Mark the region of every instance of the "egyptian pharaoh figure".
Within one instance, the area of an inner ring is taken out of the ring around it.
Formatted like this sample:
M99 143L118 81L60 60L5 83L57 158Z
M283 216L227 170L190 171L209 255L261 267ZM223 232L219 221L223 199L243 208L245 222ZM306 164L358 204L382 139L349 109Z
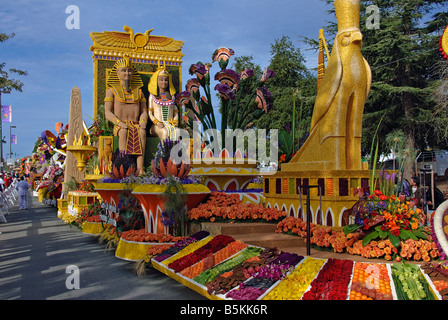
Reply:
M175 130L178 126L178 110L174 102L175 89L172 83L171 76L165 68L159 68L152 76L149 83L148 88L150 95L148 106L149 117L153 124L150 129L150 135L159 137L163 141L169 138L174 141L177 135Z
M361 54L362 36L359 26L360 0L335 0L334 4L336 12L338 30L326 70L318 91L313 112L309 137L298 153L294 156L290 163L302 163L305 170L317 170L321 169L332 170L362 170L361 153L362 120L365 101L369 93L371 82L371 73L369 65ZM285 165L286 170L292 170L297 164Z
M141 89L143 83L140 76L128 57L126 56L116 62L107 80L107 84L108 88L106 92L105 103L105 115L106 119L114 123L113 133L119 138L119 150L128 154L137 156L137 168L143 173L143 166L146 142L146 126L148 117L146 104L146 100Z

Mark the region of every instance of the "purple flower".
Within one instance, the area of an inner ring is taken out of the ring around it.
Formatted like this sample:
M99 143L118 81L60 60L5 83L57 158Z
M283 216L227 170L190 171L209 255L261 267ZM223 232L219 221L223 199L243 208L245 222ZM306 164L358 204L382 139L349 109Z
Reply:
M275 76L275 72L267 68L265 68L264 71L263 75L261 79L262 82L264 82L268 79L273 78Z
M226 84L231 88L238 84L240 80L240 76L234 71L230 69L226 69L219 71L215 76L215 80L219 81L222 84Z
M244 80L253 76L254 75L254 71L251 69L247 69L243 70L240 74L240 79L243 80Z
M185 86L186 90L187 91L191 93L189 94L193 94L197 92L199 92L198 91L200 87L199 81L195 78L193 78L188 80Z
M227 84L224 84L220 83L216 85L214 89L218 91L223 99L229 100L235 100L236 97L235 94Z
M189 91L184 91L180 93L176 96L176 104L179 106L183 106L189 103L190 101L190 97L191 95Z
M212 60L218 62L221 68L221 69L225 69L228 63L230 56L234 55L234 51L232 49L224 47L223 47L216 49L212 56Z
M41 154L39 158L39 160L40 164L41 164L45 163L46 159L46 158L45 154Z
M266 113L270 110L272 103L272 95L268 89L264 87L260 87L256 92L256 96L255 100L258 104L258 108L263 109Z
M195 75L199 78L197 79L202 79L208 72L208 70L204 64L200 62L191 65L189 69L189 73L192 75Z

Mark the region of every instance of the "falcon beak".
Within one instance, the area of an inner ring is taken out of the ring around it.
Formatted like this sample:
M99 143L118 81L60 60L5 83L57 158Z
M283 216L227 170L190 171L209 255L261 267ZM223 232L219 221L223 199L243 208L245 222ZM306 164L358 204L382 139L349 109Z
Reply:
M361 32L358 31L353 33L351 39L351 43L362 43L362 39L363 37Z

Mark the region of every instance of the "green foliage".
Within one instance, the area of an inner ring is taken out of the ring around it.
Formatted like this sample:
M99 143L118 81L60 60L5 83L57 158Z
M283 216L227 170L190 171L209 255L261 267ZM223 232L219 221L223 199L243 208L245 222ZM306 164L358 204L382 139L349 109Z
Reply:
M14 79L10 77L10 73L20 76L26 76L27 72L15 68L11 68L7 71L5 70L6 64L4 63L0 63L0 91L6 92L14 90L17 91L22 92L23 82L19 80ZM14 37L16 35L13 33L9 35L4 33L0 33L0 42L4 42Z
M281 128L278 132L278 136L279 152L280 154L284 154L286 155L285 162L288 162L291 158L294 148L294 142L292 137L286 130L282 129Z
M165 210L162 214L162 217L164 225L173 227L173 234L176 236L186 236L186 229L187 213L185 208L185 204L187 199L186 193L182 183L174 178L170 175L167 175L168 181L166 186L166 190L160 195L164 201Z
M403 150L407 152L407 158L403 165L405 174L411 172L414 150L419 149L448 147L448 131L444 129L448 123L446 108L438 109L434 100L437 85L442 77L434 66L441 60L438 51L438 42L443 30L448 23L448 13L439 9L446 8L447 0L415 0L411 1L401 0L361 0L361 14L360 25L363 36L363 44L362 53L370 65L372 72L372 87L364 111L362 143L362 155L371 157L370 147L376 137L371 134L384 116L383 124L378 132L379 142L379 154L390 152L385 136L400 128L406 137ZM365 24L371 13L366 10L369 5L376 5L380 11L380 29L368 29ZM337 31L335 20L323 27L329 49ZM328 13L334 16L334 1L324 0L329 6ZM314 39L305 39L308 44L317 50L318 42Z
M68 180L69 181L64 182L64 188L67 193L70 191L73 191L78 189L78 186L76 181L71 175Z
M379 131L379 136L383 138L380 145L380 153L389 151L390 146L384 137L400 127L405 135L405 146L409 149L418 149L422 150L428 147L443 147L444 142L436 140L432 134L435 125L429 121L433 116L435 109L432 99L433 91L433 82L438 80L432 67L440 58L438 52L438 41L442 31L448 21L445 13L431 14L434 10L447 3L448 1L425 1L421 0L407 1L400 0L386 1L363 1L361 12L361 30L364 36L362 53L372 68L372 85L371 92L365 106L365 112L363 126L363 154L369 153L366 147L371 144L372 136L368 133L373 131L382 115L384 115L384 122ZM365 8L372 4L380 7L380 29L367 29L365 22L368 17Z
M117 219L117 223L116 228L117 234L130 230L138 230L143 228L145 224L143 211L139 202L135 196L130 192L133 190L126 188L118 194L119 201L118 206L119 214Z
M317 79L305 66L305 60L299 48L297 48L288 36L284 36L276 40L271 46L271 56L269 68L276 72L276 76L267 85L274 97L273 106L269 114L262 115L254 124L256 128L275 129L285 129L285 127L294 128L294 134L295 138L299 138L305 135L309 130L314 103L317 92ZM294 104L296 109L294 120L292 117Z

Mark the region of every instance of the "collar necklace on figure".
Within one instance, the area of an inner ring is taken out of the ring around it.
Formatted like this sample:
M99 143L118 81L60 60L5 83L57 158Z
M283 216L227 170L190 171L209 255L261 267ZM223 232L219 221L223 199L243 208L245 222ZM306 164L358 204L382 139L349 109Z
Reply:
M174 97L171 98L171 100L166 100L164 101L160 99L158 99L153 95L151 95L152 98L154 102L160 105L165 106L170 106L174 104Z

